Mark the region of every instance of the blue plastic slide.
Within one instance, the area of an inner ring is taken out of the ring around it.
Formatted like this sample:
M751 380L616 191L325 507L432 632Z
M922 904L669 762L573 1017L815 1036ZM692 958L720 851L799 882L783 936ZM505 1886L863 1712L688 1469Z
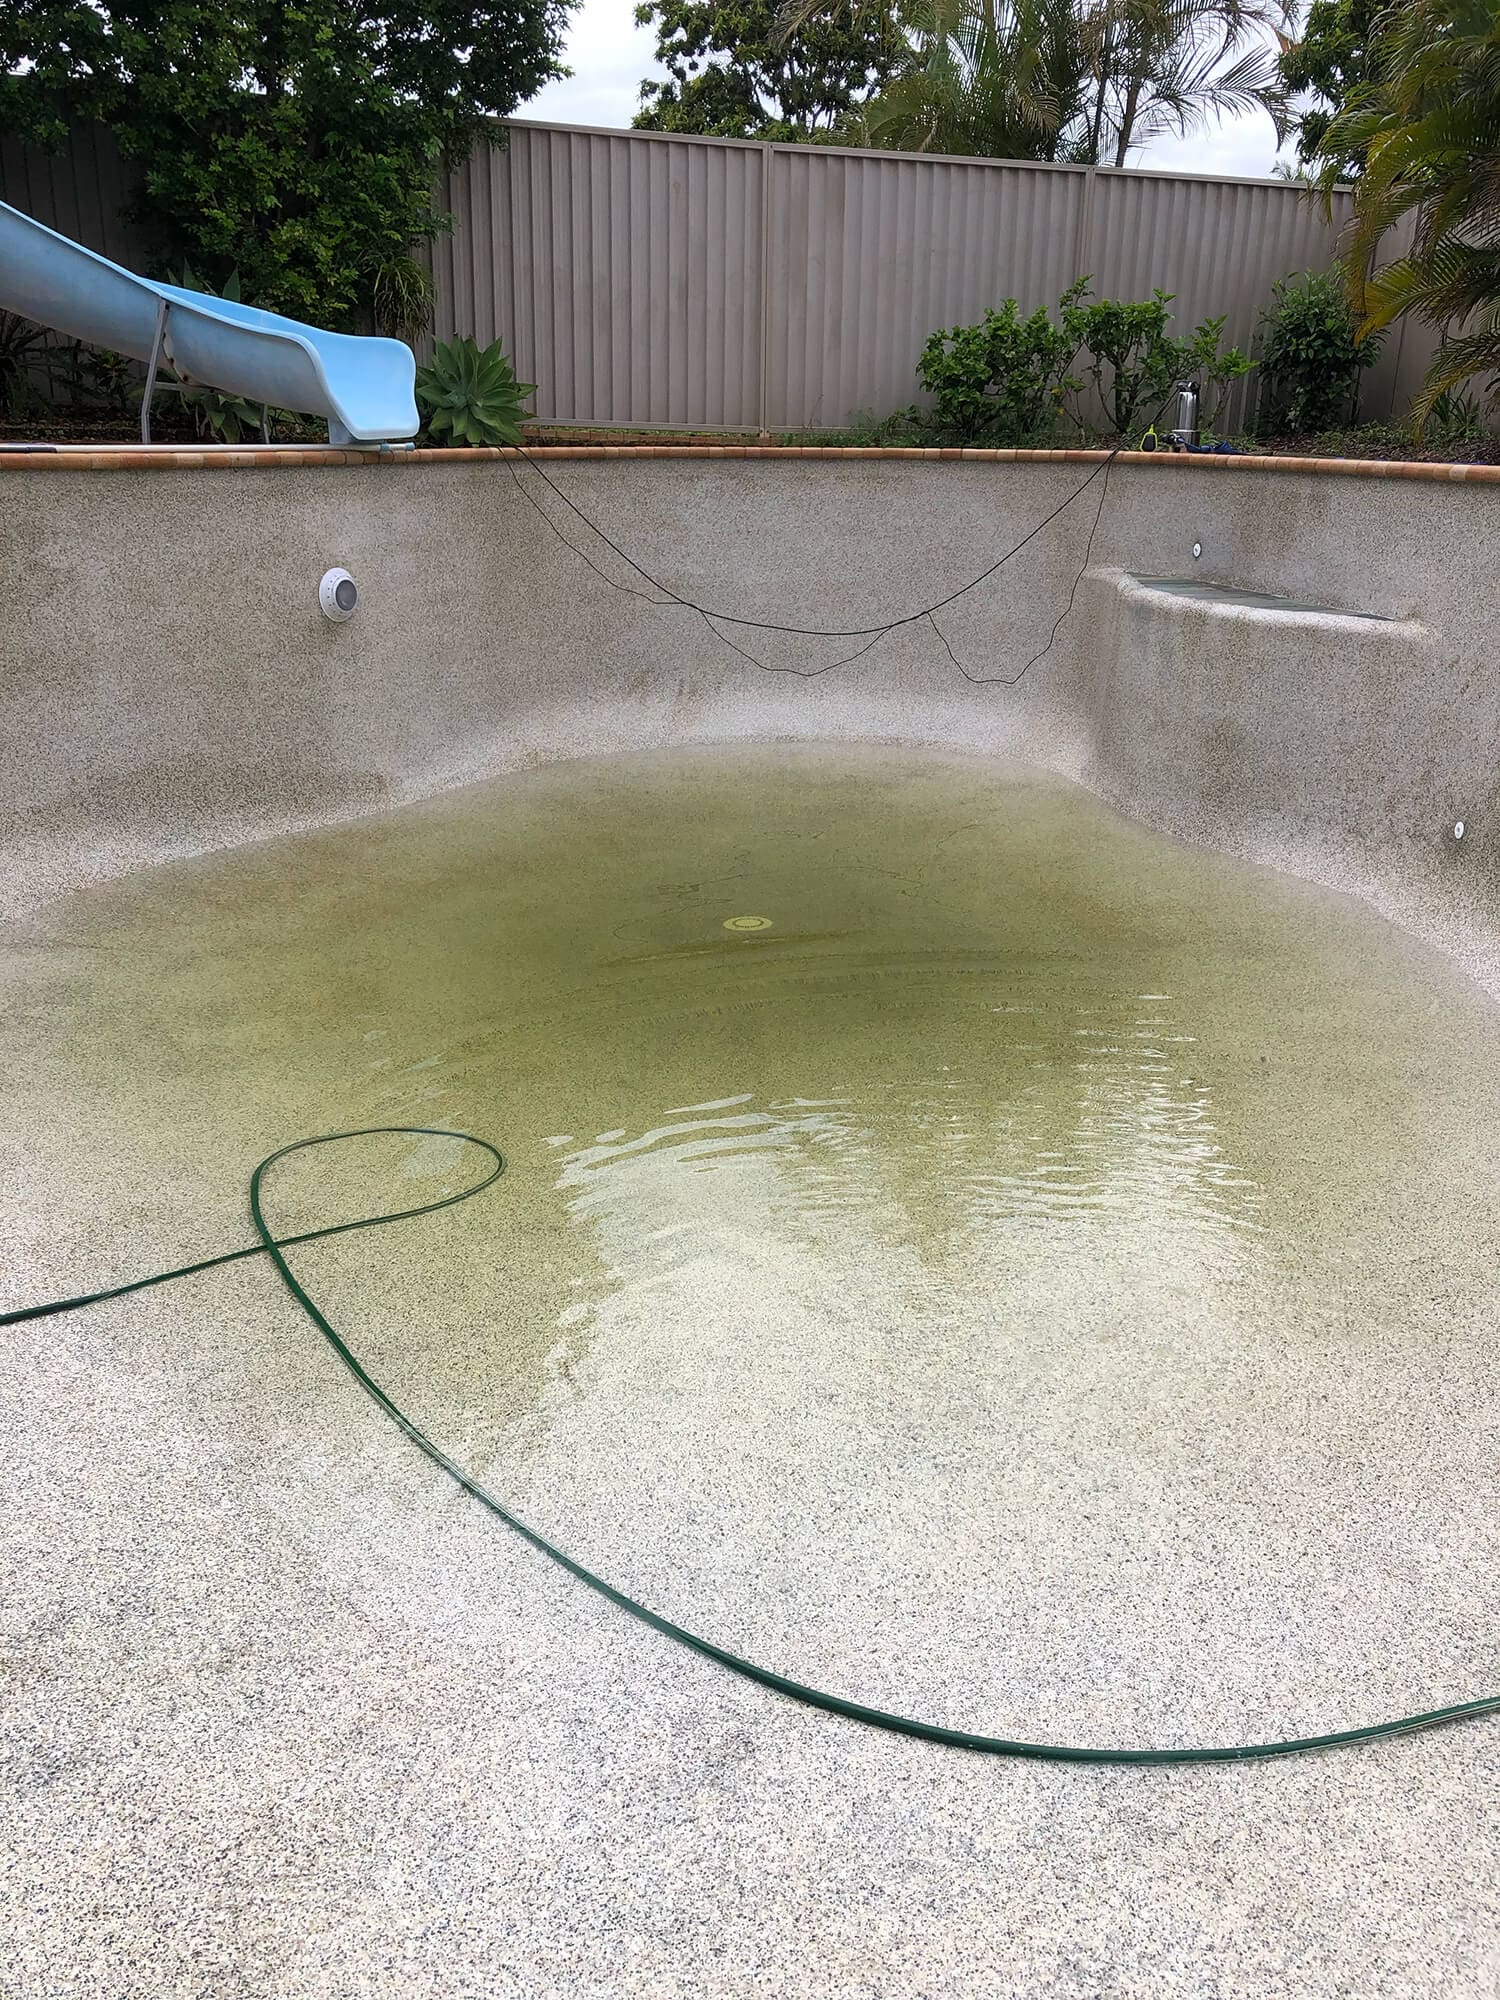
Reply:
M149 440L150 401L158 366L165 359L181 381L227 392L250 402L325 418L332 445L351 445L410 440L420 427L413 391L415 364L411 349L396 339L336 335L257 308L141 278L0 201L0 307L84 342L145 362L149 376L142 408L142 437Z

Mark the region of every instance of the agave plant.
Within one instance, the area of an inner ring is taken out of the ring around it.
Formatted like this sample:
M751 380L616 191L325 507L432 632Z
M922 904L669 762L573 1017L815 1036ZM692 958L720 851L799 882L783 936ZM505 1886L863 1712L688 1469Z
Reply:
M1500 11L1492 0L1408 0L1378 21L1378 76L1331 123L1318 146L1326 198L1349 157L1366 162L1355 189L1355 212L1342 257L1351 298L1369 330L1381 328L1408 310L1443 329L1444 337L1413 410L1420 424L1445 392L1468 378L1500 376ZM1408 217L1414 229L1408 253L1372 272L1376 248L1387 230Z
M500 445L520 442L524 402L537 385L518 382L498 339L482 350L471 335L436 344L431 361L416 372L415 396L427 431L432 438L460 445Z
M204 386L180 384L180 399L184 407L192 411L199 436L210 436L223 443L238 444L248 437L262 435L263 415L260 406L237 396Z

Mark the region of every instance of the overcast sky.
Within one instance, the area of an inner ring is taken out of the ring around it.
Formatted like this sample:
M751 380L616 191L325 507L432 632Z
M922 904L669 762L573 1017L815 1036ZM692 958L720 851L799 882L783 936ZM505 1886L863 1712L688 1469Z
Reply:
M568 80L551 84L516 113L523 118L608 127L629 127L636 110L641 80L656 72L652 59L655 32L635 26L633 0L583 0L573 13L566 58L574 73ZM1185 170L1202 174L1269 175L1275 155L1275 137L1268 118L1258 114L1226 122L1190 139L1163 138L1132 158L1131 165Z

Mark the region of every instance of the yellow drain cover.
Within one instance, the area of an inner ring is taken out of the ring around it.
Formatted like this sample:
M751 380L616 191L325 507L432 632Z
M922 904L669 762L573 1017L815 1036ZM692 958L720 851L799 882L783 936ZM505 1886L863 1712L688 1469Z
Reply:
M722 927L730 932L741 933L762 931L773 927L773 919L755 915L741 915L726 919Z

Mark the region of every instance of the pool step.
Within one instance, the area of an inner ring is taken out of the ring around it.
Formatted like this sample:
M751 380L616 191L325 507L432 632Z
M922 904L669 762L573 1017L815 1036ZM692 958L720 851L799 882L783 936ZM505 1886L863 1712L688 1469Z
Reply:
M1409 623L1379 612L1343 607L1207 579L1156 576L1127 573L1121 578L1121 588L1130 587L1145 596L1190 600L1211 610L1260 611L1296 619L1327 618L1393 625Z

